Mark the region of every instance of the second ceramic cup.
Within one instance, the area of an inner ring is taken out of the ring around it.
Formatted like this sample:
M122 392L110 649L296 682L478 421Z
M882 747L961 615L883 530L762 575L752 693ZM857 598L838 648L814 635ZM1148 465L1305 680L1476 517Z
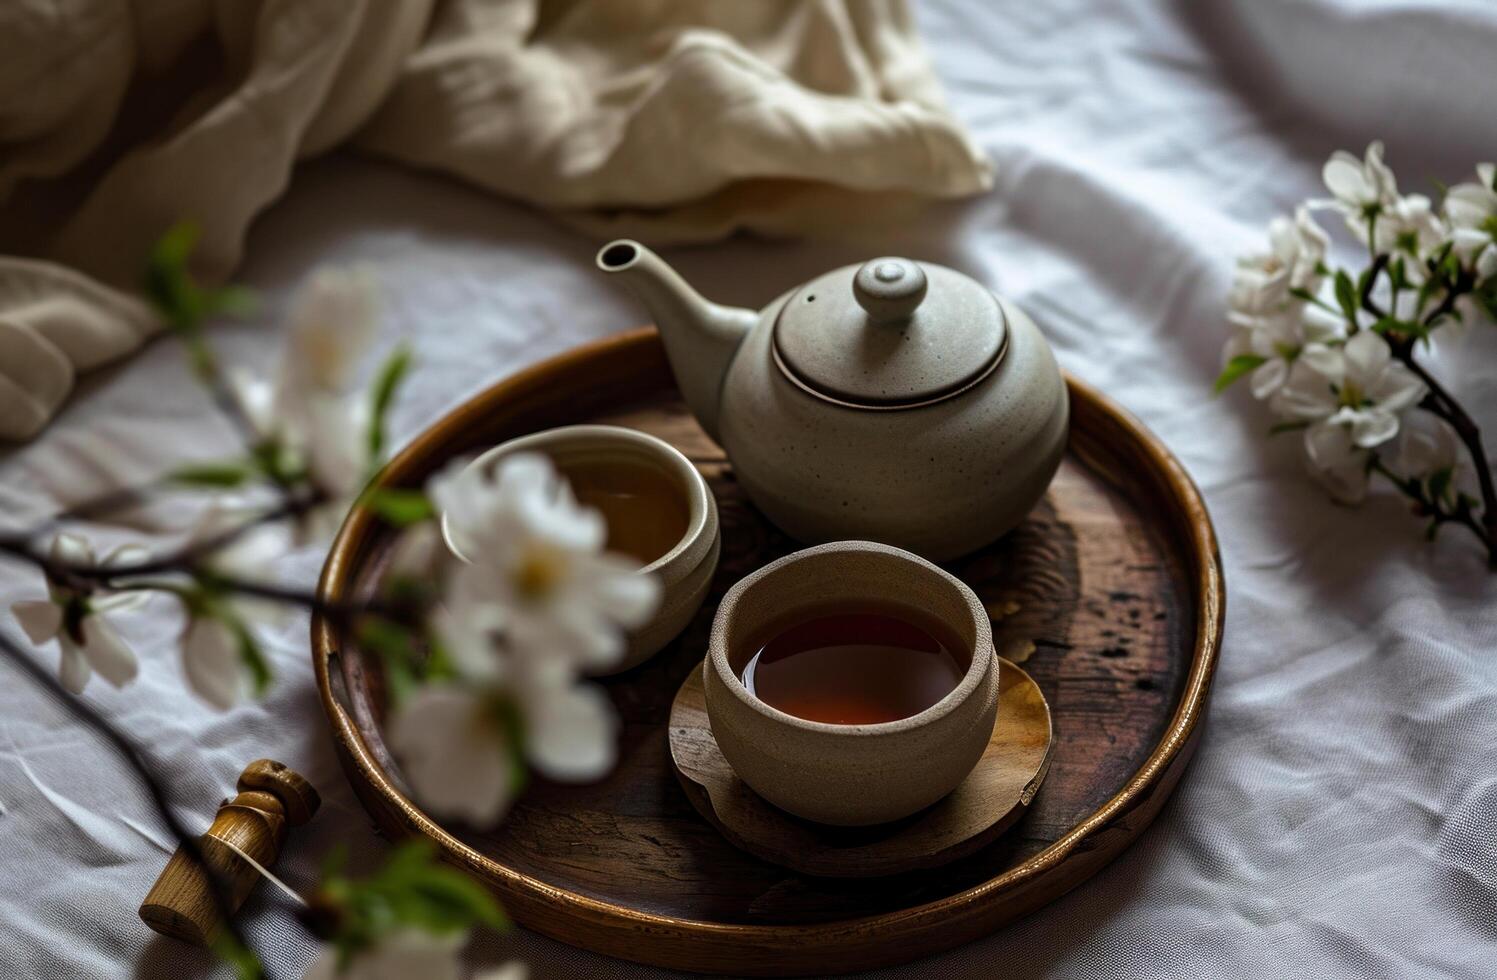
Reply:
M834 826L865 826L900 819L933 804L957 787L978 762L993 733L998 703L998 674L987 611L968 587L947 572L909 552L869 541L834 542L787 555L742 579L726 593L717 611L703 668L707 710L714 739L737 775L759 795L790 814ZM916 608L939 621L971 654L955 687L935 704L906 718L871 724L835 724L810 720L775 708L749 691L741 676L761 640L776 627L810 610L845 603L881 603Z
M471 465L489 470L503 458L523 451L547 455L570 484L580 503L601 510L608 524L608 550L624 553L643 563L640 573L657 575L663 588L660 607L650 621L629 633L625 656L615 667L600 674L619 673L648 659L685 629L705 599L720 556L720 528L715 500L704 478L684 455L663 440L633 429L602 425L577 425L551 429L510 440L480 455ZM454 553L463 556L453 545L444 520L443 533Z

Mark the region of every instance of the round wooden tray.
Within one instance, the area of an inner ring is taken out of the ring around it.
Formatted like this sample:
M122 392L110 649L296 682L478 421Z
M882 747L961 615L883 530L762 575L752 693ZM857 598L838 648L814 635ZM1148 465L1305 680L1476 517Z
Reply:
M965 857L986 846L1020 818L1043 784L1054 739L1049 709L1040 688L1024 670L1001 657L997 659L1000 682L998 716L985 752L963 782L938 803L905 819L873 827L831 827L796 817L763 800L736 775L714 739L707 711L702 664L690 670L672 702L667 732L672 764L684 792L700 814L736 846L769 862L810 875L838 878L867 878L935 868Z
M702 433L679 400L656 332L649 327L608 338L538 365L477 395L417 437L380 475L387 486L417 486L447 460L541 428L587 420L648 430L679 447L709 477L724 526L721 564L706 604L682 637L641 667L602 681L623 718L620 764L605 780L587 787L533 784L497 830L483 832L436 824L409 799L382 737L383 685L377 662L322 617L311 622L314 669L342 763L357 794L388 836L429 836L448 860L489 884L518 923L561 941L638 962L699 971L765 975L821 975L900 963L970 941L1043 905L1087 879L1125 848L1157 814L1185 768L1198 739L1221 636L1225 596L1214 532L1198 492L1178 462L1142 425L1089 387L1069 378L1073 422L1067 456L1046 496L1022 525L998 544L947 566L989 604L998 651L1034 676L1051 705L1056 737L1047 780L1023 818L990 847L944 868L874 880L852 881L807 877L755 858L734 847L697 814L674 777L665 730L671 702L684 677L701 659L718 597L743 574L798 547L766 522L745 500L719 448ZM347 599L375 587L389 549L389 534L371 514L356 508L335 540L318 588L325 599Z

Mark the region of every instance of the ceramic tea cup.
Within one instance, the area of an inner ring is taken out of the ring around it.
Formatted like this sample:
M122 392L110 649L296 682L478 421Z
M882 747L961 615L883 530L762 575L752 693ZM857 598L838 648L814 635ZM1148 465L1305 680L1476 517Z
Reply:
M608 526L608 550L628 554L643 564L639 574L657 575L662 587L661 604L651 620L628 634L625 656L615 667L597 674L620 673L648 659L677 636L689 623L705 599L720 556L720 528L715 499L704 478L684 455L663 440L633 429L603 425L575 425L546 430L510 440L483 453L469 465L492 470L504 457L523 452L538 452L548 457L570 484L580 503L601 510ZM456 556L464 558L444 515L441 522L444 540Z
M959 785L977 763L992 735L998 704L998 674L987 612L972 591L955 577L911 553L873 542L834 542L800 551L767 565L736 583L722 599L713 625L703 677L711 731L725 758L747 785L777 807L805 819L837 826L866 826L900 819L935 803ZM956 687L927 709L899 720L862 725L815 722L777 709L753 694L740 678L750 658L777 629L814 610L836 607L840 603L880 603L917 609L939 621L972 654Z

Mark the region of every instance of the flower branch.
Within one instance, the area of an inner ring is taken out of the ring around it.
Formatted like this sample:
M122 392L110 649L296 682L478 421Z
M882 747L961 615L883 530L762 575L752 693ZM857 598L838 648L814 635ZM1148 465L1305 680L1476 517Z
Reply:
M49 694L80 722L104 738L127 764L145 788L159 817L180 848L204 869L210 896L224 925L225 937L217 947L220 955L234 963L240 980L271 979L270 973L260 964L246 938L228 913L227 885L220 873L206 860L197 836L188 831L175 814L167 799L165 788L155 775L156 768L149 760L145 752L88 703L74 696L12 641L5 633L0 632L0 652L12 665Z
M380 468L388 440L387 416L412 360L404 350L393 352L362 391L354 383L355 362L373 336L372 283L351 270L318 272L295 299L279 371L270 381L223 369L203 329L210 316L246 306L242 291L204 289L187 273L193 235L175 228L153 253L147 288L163 318L186 347L193 371L242 438L242 456L189 465L145 486L115 490L61 511L24 531L0 533L0 558L35 568L46 584L46 597L16 602L11 611L34 644L57 644L61 664L54 680L2 635L4 652L131 758L170 827L190 854L199 852L171 814L149 764L105 717L77 697L95 674L124 689L141 668L114 619L154 595L166 595L180 607L184 625L177 647L186 684L206 705L223 710L272 684L271 665L256 639L258 626L280 608L303 609L327 618L382 659L390 693L388 741L418 799L435 815L483 825L499 821L532 767L559 781L595 780L614 764L618 721L606 696L582 675L615 665L624 650L624 631L643 623L659 600L659 583L634 562L606 552L602 515L581 505L546 458L521 454L484 473L457 462L417 490L365 486ZM459 976L456 956L473 926L503 924L489 895L424 852L401 849L373 874L357 880L330 866L304 921L324 944L307 977ZM325 540L353 505L369 508L396 536L385 579L372 594L332 601L266 574L290 547ZM207 492L211 499L185 543L153 555L133 543L103 554L65 526L95 520L152 500L156 490L172 486ZM258 976L258 963L247 947L225 946L243 977ZM440 512L464 559L449 552L435 521ZM512 964L489 975L516 980L524 970Z
M1479 319L1497 319L1497 166L1479 164L1476 181L1451 187L1438 207L1422 194L1401 195L1378 142L1360 159L1338 150L1322 173L1331 199L1303 203L1291 218L1276 218L1269 227L1269 251L1239 260L1229 298L1228 320L1232 327L1217 391L1245 377L1255 397L1265 402L1278 418L1270 433L1300 431L1309 470L1338 501L1354 505L1364 498L1370 473L1380 473L1414 501L1416 512L1431 519L1430 532L1449 522L1465 527L1483 544L1491 568L1497 571L1497 489L1478 425L1461 403L1416 356L1418 346L1463 330ZM1314 211L1339 212L1349 233L1366 247L1370 263L1357 274L1327 266L1330 238L1314 219Z

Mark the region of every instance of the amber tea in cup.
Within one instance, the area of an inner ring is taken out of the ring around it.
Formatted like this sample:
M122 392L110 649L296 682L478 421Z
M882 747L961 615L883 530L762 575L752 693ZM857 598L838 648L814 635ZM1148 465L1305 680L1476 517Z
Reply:
M687 533L689 522L688 504L683 492L670 475L655 467L622 459L560 460L556 461L579 502L600 512L607 525L607 550L627 554L646 566L668 553Z
M810 721L850 725L878 724L914 716L936 704L959 685L970 664L970 652L941 621L914 608L882 603L862 605L839 605L805 611L772 632L757 647L743 669L740 679L751 694L778 710Z

